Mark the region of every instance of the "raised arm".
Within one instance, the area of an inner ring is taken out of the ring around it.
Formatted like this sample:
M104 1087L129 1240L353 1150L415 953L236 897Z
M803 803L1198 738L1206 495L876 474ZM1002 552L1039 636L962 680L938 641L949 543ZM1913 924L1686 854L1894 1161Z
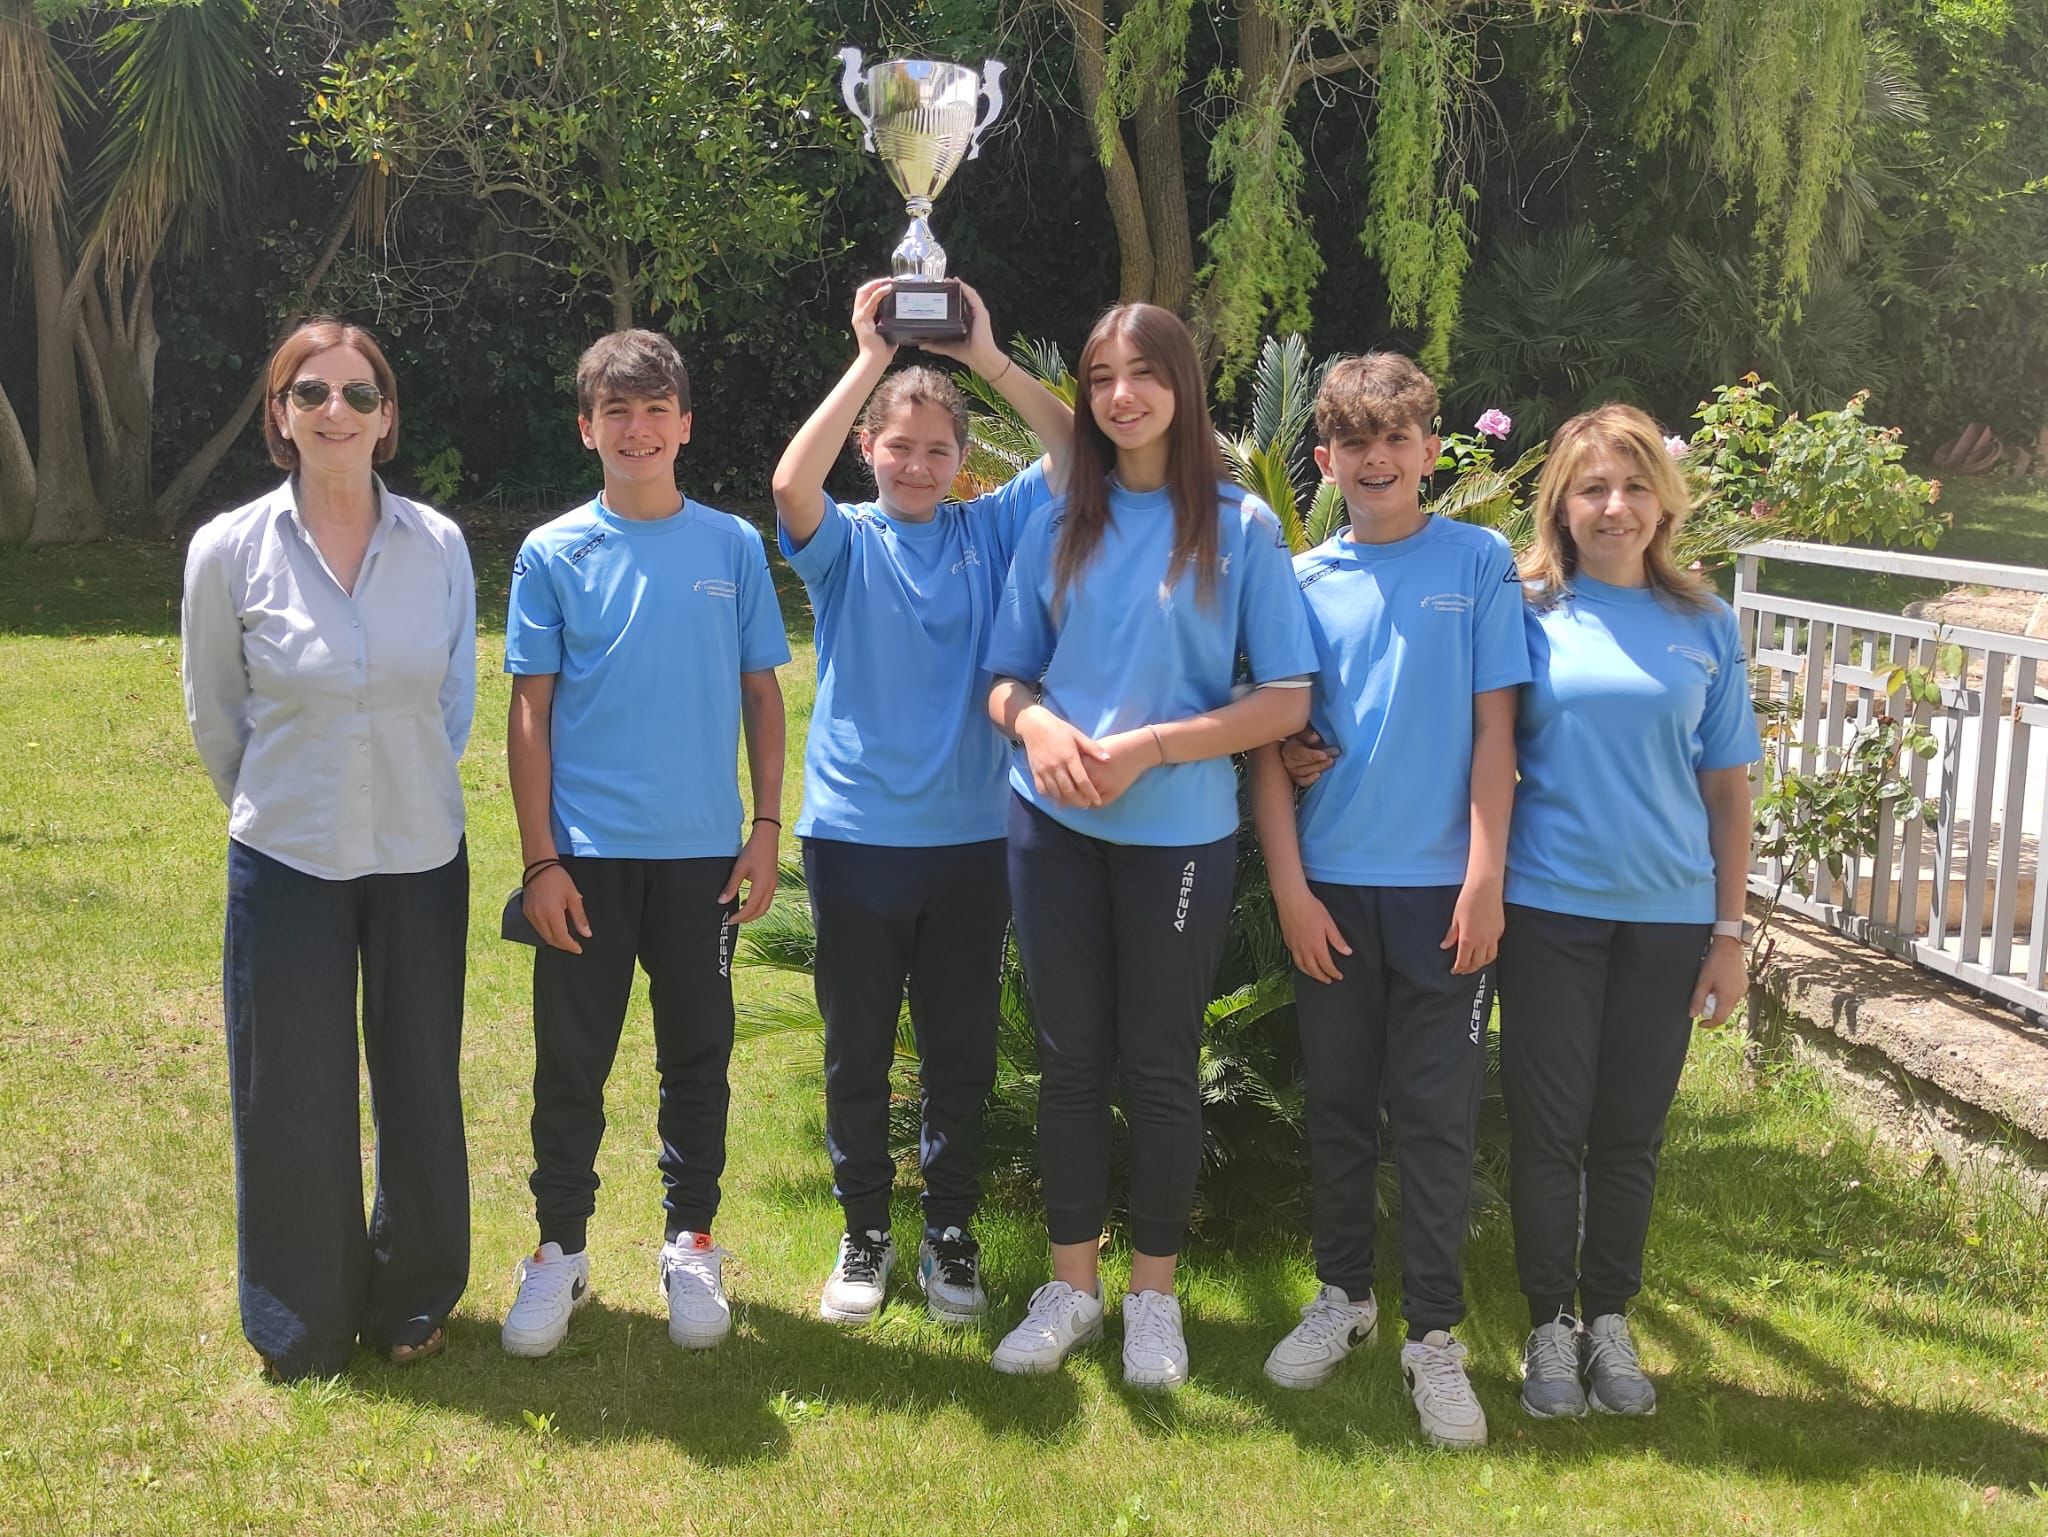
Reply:
M970 336L958 343L927 341L920 348L965 364L991 385L1022 418L1044 446L1046 465L1045 482L1051 495L1062 493L1073 437L1073 410L996 343L987 304L971 286L961 283L970 311Z
M896 348L880 335L875 326L876 311L891 287L889 278L871 280L857 289L851 325L858 343L858 353L837 384L793 437L773 473L771 488L779 521L794 547L800 548L815 534L825 512L824 484L855 425L862 408L895 355Z

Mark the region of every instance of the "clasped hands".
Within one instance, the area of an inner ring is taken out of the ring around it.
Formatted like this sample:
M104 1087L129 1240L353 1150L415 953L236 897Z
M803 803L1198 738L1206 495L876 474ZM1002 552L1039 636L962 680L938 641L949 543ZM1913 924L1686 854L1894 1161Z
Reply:
M1036 790L1057 804L1080 808L1098 808L1115 802L1145 772L1164 763L1164 746L1154 728L1140 727L1095 740L1039 703L1025 707L1014 726L1024 747Z

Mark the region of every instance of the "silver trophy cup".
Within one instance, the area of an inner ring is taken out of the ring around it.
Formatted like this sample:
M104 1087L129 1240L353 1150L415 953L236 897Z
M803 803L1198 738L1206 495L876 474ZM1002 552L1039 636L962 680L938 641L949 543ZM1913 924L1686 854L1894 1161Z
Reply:
M904 201L911 223L890 258L894 284L878 315L878 328L891 342L962 339L970 328L958 282L947 278L947 257L926 223L935 199L963 161L977 157L982 136L999 115L1004 101L1000 81L1005 65L987 59L980 74L964 66L927 60L889 59L863 69L860 48L842 48L842 98L865 127L865 147L876 152Z

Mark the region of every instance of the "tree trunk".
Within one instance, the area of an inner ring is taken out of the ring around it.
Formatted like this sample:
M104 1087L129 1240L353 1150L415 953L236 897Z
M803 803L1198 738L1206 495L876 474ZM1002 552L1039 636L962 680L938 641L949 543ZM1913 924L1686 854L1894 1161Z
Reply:
M89 286L82 313L80 350L89 350L88 365L96 409L95 480L100 502L114 533L148 534L152 492L153 363L157 346L147 273L140 278L124 314L120 285L104 279Z
M611 296L614 330L623 330L632 328L634 324L633 283L629 265L626 258L622 257L611 273Z
M266 379L260 372L225 423L196 451L157 498L152 513L157 533L173 534L217 464L264 401ZM367 183L367 173L361 173L340 200L339 209L320 254L306 276L296 306L302 315L330 269L355 220L359 202L368 186L374 190L376 183ZM295 314L278 330L277 341L299 320Z
M1146 202L1141 192L1137 169L1120 133L1111 140L1111 156L1104 169L1107 198L1118 243L1120 260L1119 298L1126 302L1151 299L1155 285L1155 262L1147 225ZM1106 86L1107 30L1103 0L1059 0L1074 32L1077 77L1091 142L1095 139L1093 123Z
M79 393L75 341L78 314L76 300L67 301L66 275L54 220L38 220L28 235L37 335L38 368L36 490L28 542L38 544L95 540L105 536L104 518L94 496Z
M0 543L18 542L26 538L31 524L36 481L35 464L17 416L4 390L0 388Z
M1133 118L1137 169L1153 263L1152 291L1145 298L1186 318L1194 277L1194 254L1177 92L1155 82L1143 91Z

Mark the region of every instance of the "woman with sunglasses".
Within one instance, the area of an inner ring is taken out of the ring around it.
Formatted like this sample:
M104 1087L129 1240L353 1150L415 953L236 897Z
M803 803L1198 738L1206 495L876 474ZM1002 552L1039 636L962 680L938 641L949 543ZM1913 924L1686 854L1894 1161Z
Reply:
M468 1185L458 1075L469 893L457 762L470 732L475 696L475 585L462 533L444 516L388 491L373 469L397 449L396 381L376 341L360 328L323 318L299 326L270 357L264 423L271 459L290 474L278 489L208 523L190 543L185 574L182 669L188 716L199 755L230 814L224 988L237 1185L239 1298L244 1333L273 1378L333 1375L346 1367L358 1340L403 1364L438 1352L468 1273ZM361 1182L357 1029L358 984L376 1134L376 1190L366 1226Z

